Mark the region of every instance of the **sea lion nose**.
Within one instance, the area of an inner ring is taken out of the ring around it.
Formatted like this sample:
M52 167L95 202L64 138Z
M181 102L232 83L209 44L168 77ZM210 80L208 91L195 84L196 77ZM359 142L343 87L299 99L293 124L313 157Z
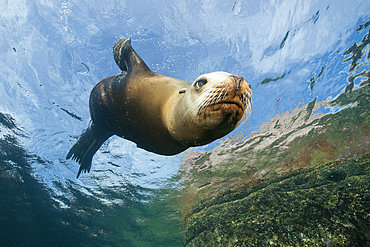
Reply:
M244 80L243 78L239 76L234 75L232 76L231 76L235 83L235 95L236 95L242 86L242 84Z

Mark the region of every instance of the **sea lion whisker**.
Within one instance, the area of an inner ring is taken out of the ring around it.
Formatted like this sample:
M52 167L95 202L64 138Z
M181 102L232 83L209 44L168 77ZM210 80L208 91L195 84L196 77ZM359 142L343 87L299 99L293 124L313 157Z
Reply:
M204 102L204 97L208 96L206 95L202 96L197 99L197 100L192 103L192 104L185 113L183 117L182 116L182 120L184 119L186 115L193 111L197 108L198 108L198 113L199 111L199 107L203 106L202 105L203 100Z
M218 102L222 97L223 99L223 89L219 89L217 92L217 94L213 95L212 100L209 104L210 105L215 104L213 103Z
M217 98L216 101L218 101L222 98L224 98L224 96L223 96L225 92L224 93L225 88L223 88Z
M218 97L214 97L212 103L211 101L210 105L214 103L215 102L221 101L219 100L222 98L224 98L223 94L224 94L225 87L221 88L218 88L217 92L218 92L216 96Z
M242 94L242 100L241 98L243 106L246 108L247 106L247 96L244 94Z
M206 99L200 98L201 101L199 102L198 113L199 114L206 108L215 100L215 95L216 97L219 93L219 89L214 90L214 89L212 90L207 90L209 91L205 93L205 98Z
M194 102L193 106L194 106L192 110L194 110L194 108L197 108L197 117L199 117L203 111L203 110L207 108L214 99L214 94L213 96L214 91L212 88L207 90L206 90L202 96L204 97L200 97Z
M197 115L199 116L202 112L202 111L208 107L214 100L213 98L209 97L209 99L208 97L204 103L203 101L203 104L199 106Z

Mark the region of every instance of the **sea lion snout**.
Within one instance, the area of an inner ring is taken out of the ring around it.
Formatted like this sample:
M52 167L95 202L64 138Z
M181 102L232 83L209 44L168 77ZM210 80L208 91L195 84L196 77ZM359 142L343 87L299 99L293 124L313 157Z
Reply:
M235 89L235 95L236 95L241 87L244 80L242 77L233 75L230 77L234 80L235 86L234 85Z
M234 96L232 97L241 96L247 93L247 97L250 98L251 94L251 87L249 83L245 81L243 77L235 75L231 75L230 78L231 76L233 83L232 81L231 87L232 91L234 91L232 95Z
M196 111L197 118L192 118L191 121L195 121L200 125L209 129L226 124L225 128L229 129L229 126L236 126L250 110L251 96L252 92L249 83L246 82L243 77L224 72L212 72L212 73L201 75L195 80L193 90L194 92L192 101L194 103L188 108ZM196 84L201 81L205 81L208 83L203 83L202 86Z

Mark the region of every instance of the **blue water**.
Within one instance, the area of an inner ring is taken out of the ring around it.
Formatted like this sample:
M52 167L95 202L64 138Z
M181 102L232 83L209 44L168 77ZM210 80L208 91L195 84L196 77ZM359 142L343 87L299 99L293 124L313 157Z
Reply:
M2 177L27 187L27 182L41 185L27 192L30 199L38 190L49 202L43 206L52 207L57 213L48 215L49 219L55 217L55 225L67 225L67 236L72 223L67 224L63 217L71 217L75 209L84 206L98 209L110 205L112 212L125 212L116 217L122 220L109 237L116 239L107 246L150 246L150 242L157 246L177 246L182 244L181 227L171 220L166 226L180 233L172 238L159 236L159 228L164 226L168 215L177 212L161 212L162 223L157 226L154 222L156 215L150 206L156 191L177 186L178 182L174 177L179 169L181 155L168 157L153 154L137 148L134 143L118 138L110 138L95 155L91 172L75 179L79 164L65 159L66 154L90 121L88 106L89 93L95 84L107 77L121 72L113 60L112 47L118 39L131 37L134 48L152 70L165 75L185 80L192 81L201 74L220 70L243 76L253 87L253 109L244 137L276 115L293 109L303 103L308 103L316 97L318 101L335 98L347 85L349 63L343 63L343 52L355 42L359 43L369 29L367 22L370 18L370 1L296 1L292 0L250 1L172 1L62 0L0 0L0 113L5 114L0 126L0 138L4 145L0 151ZM0 245L26 245L35 236L35 247L44 241L30 233L27 238L17 237L17 242L9 241L15 236L1 235ZM142 218L152 219L150 224L135 215L129 208L139 209L143 205ZM50 232L45 243L63 246L63 242L52 242L54 232ZM17 215L9 215L0 212L2 225ZM284 78L265 84L259 84L266 78L278 78L285 74ZM323 68L322 74L311 89L310 78L317 77ZM90 238L104 239L108 237L100 232ZM217 143L190 150L212 149ZM37 199L33 199L34 208L41 211ZM14 152L8 153L4 151L6 146L15 148ZM237 133L244 128L243 124L231 134ZM318 111L325 112L336 110L323 108ZM77 239L74 243L79 247L81 239ZM89 221L91 215L84 218ZM9 210L3 207L2 212Z

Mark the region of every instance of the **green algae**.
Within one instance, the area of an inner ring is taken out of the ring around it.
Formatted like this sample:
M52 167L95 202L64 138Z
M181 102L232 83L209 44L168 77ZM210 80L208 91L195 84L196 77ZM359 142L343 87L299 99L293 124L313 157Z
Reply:
M313 100L308 104L307 109L307 114L305 118L305 121L307 121L312 114L314 107L316 103L317 97L315 97L314 100Z
M310 89L311 93L313 93L313 89L315 84L316 84L318 79L321 77L326 66L327 65L324 65L318 75L318 76L315 75L311 78L310 78L309 82L310 80Z
M271 82L275 82L279 80L284 78L287 74L287 73L282 74L284 75L274 78L265 78L264 80L257 84L257 88L259 85L267 84ZM289 75L289 72L288 73Z
M268 186L262 187L242 198L205 208L201 211L192 215L186 225L186 231L185 246L265 246L269 245L288 246L315 246L319 245L344 246L353 246L353 243L362 244L370 243L369 229L370 225L370 153L361 157L333 162L291 173L283 179L279 179L270 182Z
M364 54L363 50L364 50L367 45L370 44L370 30L369 30L368 34L363 37L362 41L357 45L355 42L345 53L344 51L343 55L350 55L351 53L351 57L348 58L343 61L346 62L350 60L352 60L352 62L349 72L352 72L362 65L358 62L363 58ZM370 51L367 56L369 59L370 53Z

